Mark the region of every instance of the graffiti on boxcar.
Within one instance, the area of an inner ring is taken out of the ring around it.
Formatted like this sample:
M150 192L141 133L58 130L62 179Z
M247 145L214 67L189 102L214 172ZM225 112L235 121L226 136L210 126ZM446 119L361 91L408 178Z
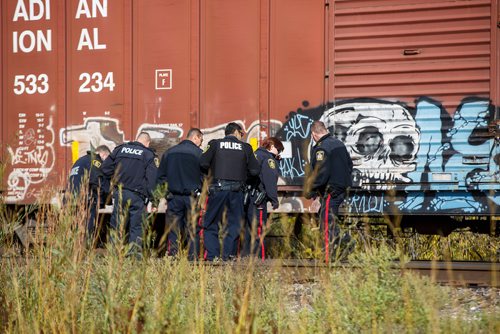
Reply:
M488 133L488 124L493 115L493 107L488 99L477 97L464 98L451 117L445 108L436 100L423 97L416 100L414 107L397 102L366 98L340 101L324 106L291 112L283 126L276 135L284 141L289 141L294 154L280 162L280 171L287 182L300 184L311 147L310 136L310 124L315 120L323 121L332 134L344 142L354 162L354 179L358 189L368 191L393 189L406 191L410 194L394 202L401 211L437 212L441 211L464 212L489 212L488 200L500 205L500 198L495 192L499 187L499 142ZM350 200L351 213L372 213L385 208L389 202L381 200L375 203L372 197L354 195ZM459 196L450 190L462 190Z
M55 134L53 127L53 119L51 115L47 120L44 113L35 113L36 119L28 119L26 114L22 113L19 115L18 136L18 147L7 146L7 151L10 158L10 171L7 180L7 185L8 189L6 199L8 201L16 201L31 197L37 196L41 189L34 192L29 193L30 186L34 184L39 184L46 180L55 165L55 152L54 148ZM33 126L28 128L29 124Z
M351 212L358 214L376 213L380 214L384 212L384 194L378 195L372 195L354 194L348 198L348 206Z
M59 134L60 146L70 146L73 141L79 142L79 155L83 155L87 151L92 149L100 145L106 145L111 149L129 139L126 138L124 132L120 127L120 120L107 117L87 117L82 124L74 125L61 129ZM151 135L151 147L160 155L169 148L177 144L183 138L184 132L182 124L159 124L143 123L138 128L136 132L137 134L144 130ZM261 138L266 134L261 129L261 124L255 121L246 128L244 122L240 120L233 121L241 125L245 131L245 138L248 142L252 138ZM201 129L204 134L204 145L208 144L210 140L224 137L224 130L227 124L221 124L214 127ZM282 126L282 123L278 121L270 121L268 126L274 131Z

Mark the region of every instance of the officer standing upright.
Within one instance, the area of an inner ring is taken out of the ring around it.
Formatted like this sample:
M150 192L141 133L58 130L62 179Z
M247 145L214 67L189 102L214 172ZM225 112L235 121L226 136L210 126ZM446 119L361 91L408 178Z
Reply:
M306 198L321 196L320 219L320 229L325 235L325 260L328 261L331 252L333 251L334 239L338 245L340 230L335 219L338 216L339 208L344 200L347 188L352 186L352 175L353 163L344 143L338 139L331 136L323 122L319 121L315 121L311 126L312 137L316 144L313 146L311 154L311 165L313 170L311 191L306 192Z
M253 254L258 256L259 252L261 257L264 261L265 256L264 241L264 229L268 214L267 209L267 203L270 202L273 209L279 208L277 184L279 176L278 160L279 154L283 151L284 147L281 141L275 137L270 137L265 139L255 153L257 159L261 167L260 172L258 176L249 178L248 183L249 187L246 191L250 192L244 196L248 199L246 211L245 238L242 251L242 255L246 255Z
M250 145L241 141L244 133L240 125L232 122L225 127L225 138L210 141L208 149L201 155L200 166L208 171L212 180L209 189L209 197L203 222L205 254L203 258L210 261L220 256L219 227L224 211L227 215L227 224L223 226L222 235L224 236L222 254L224 261L237 255L240 231L244 214L243 195L243 187L248 176L254 176L258 175L260 168L259 164L254 155Z
M73 166L70 172L69 183L70 191L72 191L73 195L78 196L85 182L88 182L88 186L84 185L87 190L88 188L87 203L89 211L89 215L87 223L87 239L91 239L95 232L97 213L98 207L103 206L109 193L109 182L104 176L101 169L103 161L109 156L110 152L109 148L105 145L100 145L95 149L95 153L88 151L86 155L79 158Z
M195 212L197 198L201 191L202 175L200 167L200 157L202 153L200 147L203 141L203 135L199 128L191 128L187 134L187 138L165 152L162 157L158 172L157 181L157 185L166 186L165 198L167 199L166 225L167 237L167 255L176 255L180 247L187 241L189 249L189 258L194 259L198 253L198 249L195 244L196 238L196 224L193 222L197 218L191 214Z
M112 179L114 186L114 204L110 224L112 229L117 230L119 234L124 230L128 237L127 241L133 244L134 250L140 253L142 248L143 229L142 226L143 215L147 202L153 198L153 191L156 184L156 177L158 161L153 150L149 149L151 139L148 133L142 131L138 136L136 141L130 142L117 146L103 164L103 172L105 176Z

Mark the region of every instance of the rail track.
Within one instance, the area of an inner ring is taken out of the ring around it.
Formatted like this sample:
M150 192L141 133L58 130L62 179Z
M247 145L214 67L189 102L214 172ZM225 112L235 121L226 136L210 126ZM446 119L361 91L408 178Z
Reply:
M393 262L393 268L402 272L412 272L421 275L430 277L432 281L437 283L456 286L477 287L500 287L500 263L496 262L476 262L454 261L411 261L403 265L398 262ZM279 260L271 259L263 261L257 260L255 264L257 268L273 269L281 271L283 275L295 281L309 281L317 279L324 273L330 270L351 269L355 270L357 266L353 266L346 262L327 264L318 260L297 260L289 259ZM244 261L230 263L242 267L249 264ZM214 265L226 265L226 263L217 263Z

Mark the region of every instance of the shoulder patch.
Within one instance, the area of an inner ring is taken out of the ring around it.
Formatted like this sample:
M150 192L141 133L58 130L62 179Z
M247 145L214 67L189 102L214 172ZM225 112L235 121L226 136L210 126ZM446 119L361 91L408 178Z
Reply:
M272 159L268 159L268 164L271 169L276 169L276 165L274 160Z
M325 152L322 150L320 150L316 152L316 160L319 161L323 161L325 157Z
M157 168L159 167L160 163L159 159L160 158L156 157L154 158L154 162Z
M94 165L96 168L100 168L101 166L101 162L100 162L97 160L92 160L93 167Z

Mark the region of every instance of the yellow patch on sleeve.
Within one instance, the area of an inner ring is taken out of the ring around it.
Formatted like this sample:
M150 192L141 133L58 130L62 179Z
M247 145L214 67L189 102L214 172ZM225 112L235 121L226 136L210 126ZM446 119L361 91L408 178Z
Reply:
M210 146L210 144L208 144L203 151L203 153L207 152L209 150Z
M97 160L92 160L92 164L97 168L100 168L101 166L101 162L100 162Z
M271 169L275 169L276 167L275 161L272 159L268 159L268 164Z
M325 157L324 158L325 152L321 150L319 151L317 151L316 154L316 160L319 161L323 161Z

